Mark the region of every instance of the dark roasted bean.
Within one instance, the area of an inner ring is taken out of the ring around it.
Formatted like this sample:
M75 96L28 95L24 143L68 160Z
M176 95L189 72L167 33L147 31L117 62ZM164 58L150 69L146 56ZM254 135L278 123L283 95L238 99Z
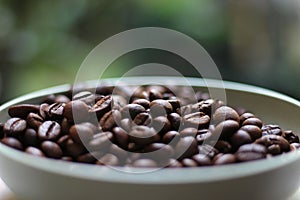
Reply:
M41 148L43 152L44 152L47 157L53 158L57 158L57 159L62 157L63 155L62 149L61 149L59 145L51 141L44 141L43 143L42 141Z
M121 113L117 110L113 110L111 111L110 111L103 115L104 116L100 119L99 124L103 131L108 131L110 130L118 124L121 119Z
M99 119L112 108L113 100L111 96L105 96L103 97L95 103L89 111L91 113L95 113L98 118Z
M91 140L94 134L94 130L93 127L94 125L88 122L86 122L84 123L76 124L71 127L69 131L69 134L71 138L72 138L74 142L81 144L85 144L90 140Z
M78 123L88 121L89 119L89 111L88 113L89 107L83 102L78 100L76 101L71 101L65 105L64 110L63 116L70 122L74 122Z
M113 137L113 134L110 132L103 132L101 133L95 134L92 139L88 142L87 147L89 151L108 151L109 148L112 143L111 141Z
M179 132L175 131L170 131L168 132L163 136L162 141L163 143L168 144L172 142L175 143L179 141L177 140L179 140L181 136Z
M241 116L240 114L240 123L242 124L246 119L250 118L254 118L256 116L254 114L247 112L245 114L244 112Z
M29 126L35 129L39 129L38 128L44 121L44 119L39 115L35 113L29 113L26 119L27 122Z
M151 102L146 99L136 99L131 103L136 104L138 104L142 106L146 109L148 109L150 104L150 103Z
M146 126L134 126L129 134L130 141L135 143L138 145L146 145L155 142L159 141L160 138L157 132L152 128L150 128Z
M193 127L199 129L204 129L209 127L210 119L210 117L204 113L202 112L198 112L190 114L184 116L183 118L183 122L185 127Z
M198 131L196 128L190 127L188 128L186 128L181 131L180 132L181 137L186 137L190 136L195 137L197 135Z
M197 162L192 159L188 158L186 158L181 161L181 162L184 167L197 167L198 166Z
M246 119L242 124L242 126L249 125L254 125L259 127L260 128L261 128L263 124L261 120L255 117L253 117Z
M293 131L289 130L285 131L284 131L282 136L291 144L292 143L299 143L299 138Z
M146 111L144 107L138 104L129 104L125 106L124 106L121 111L122 117L125 118L129 118L133 120L137 115L141 113Z
M38 113L39 111L39 105L25 104L19 104L21 105L17 105L11 106L8 110L8 114L12 117L20 118L25 119L29 113Z
M182 118L181 117L179 114L174 112L175 113L170 113L168 116L169 122L170 120L171 125L174 130L179 130L181 123Z
M258 144L253 143L251 144L247 144L243 145L238 149L236 153L236 157L238 161L243 162L260 159L265 158L267 154L267 150L265 146Z
M47 112L48 110L47 116L52 119L56 120L61 119L63 118L63 114L65 105L65 103L55 103L50 105L49 105L48 109Z
M265 135L255 141L255 143L265 145L267 148L269 153L270 153L278 154L282 152L286 152L290 151L290 145L287 140L280 136L271 134L269 135ZM279 148L279 149L279 153L275 153L278 152L277 149L275 152L275 148Z
M219 142L218 140L214 147L221 153L225 153L223 154L230 153L232 151L232 147L230 143L226 141L219 140Z
M25 152L34 156L44 157L45 155L41 150L35 147L30 147L32 146L28 147L25 149Z
M94 163L103 156L103 153L98 151L94 151L92 152L86 153L79 156L78 156L76 160L79 162L86 163Z
M19 150L23 150L23 146L21 142L15 138L11 137L6 137L2 139L1 142L6 145L15 149Z
M231 137L230 141L233 146L237 148L238 147L244 144L251 143L252 140L251 137L246 131L242 130L238 130L238 131L234 133Z
M180 163L182 162L180 162L175 159L170 159L168 162L167 167L172 168L180 168L184 166Z
M8 135L9 136L18 137L23 134L26 129L27 125L26 121L20 118L11 118L5 123L3 129L4 133Z
M196 139L198 143L198 144L202 144L206 141L212 137L212 132L208 129L201 129L203 130L198 130L196 137Z
M241 127L241 130L243 130L247 132L251 137L252 141L254 141L262 136L262 131L258 126L252 125L245 125Z
M154 129L162 135L163 135L170 130L171 130L171 126L170 122L167 117L163 116L159 116L155 118L154 118L151 125Z
M114 127L112 131L113 131L115 139L118 145L124 149L126 149L128 145L129 141L129 136L127 132L123 129L119 127Z
M28 146L32 146L37 147L40 143L39 138L38 138L36 130L30 128L26 129L26 130L23 137L23 141L24 145Z
M192 159L200 166L208 166L213 164L211 158L206 155L202 154L197 154L193 156Z
M84 91L80 92L76 94L73 96L73 100L78 100L82 101L88 105L91 105L95 103L95 95L89 91Z
M214 156L216 155L220 152L217 149L210 145L206 144L201 144L203 145L198 145L198 150L199 154L202 154L208 156L210 158L216 157Z
M236 159L235 155L231 154L224 154L220 156L214 161L215 166L216 165L221 165L234 163L236 160Z
M80 144L76 143L71 139L70 138L68 139L67 140L64 145L65 145L66 154L70 156L75 159L76 158L80 155L84 154L86 151L85 147Z
M169 159L173 157L174 153L174 149L169 145L161 143L154 143L147 145L143 150L144 153L146 153L142 155L145 156L154 160L158 163L160 163L160 164L168 162Z
M261 131L262 129L262 133L263 137L265 135L276 135L280 136L282 135L282 131L281 128L277 125L269 125L271 124L262 126Z
M103 156L97 161L96 165L97 164L99 165L114 166L118 166L120 162L119 161L118 157L112 154L107 154Z
M217 109L216 110L213 115L213 120L215 124L219 124L221 122L225 120L233 120L238 122L239 124L239 116L237 112L232 108L227 106L222 106Z
M231 120L225 120L227 121L220 122L215 128L213 132L213 135L216 136L220 136L222 138L226 139L231 137L239 128L239 123L237 121Z
M141 112L143 113L139 113L138 116L137 114L133 121L135 125L142 125L147 126L151 124L152 122L152 118L150 114L146 112Z
M153 100L150 104L150 111L151 115L156 116L163 116L171 113L173 109L172 105L166 100L158 99L157 100Z
M43 141L44 140L55 140L59 137L61 132L61 128L59 124L57 122L53 121L46 121L39 127L38 132L38 138Z
M54 102L52 103L65 103L65 104L71 101L70 100L66 95L58 95L54 98ZM51 104L50 102L49 104Z
M175 148L175 154L176 158L179 158L179 160L190 157L198 153L198 149L197 142L194 137L182 137L177 143L177 144Z

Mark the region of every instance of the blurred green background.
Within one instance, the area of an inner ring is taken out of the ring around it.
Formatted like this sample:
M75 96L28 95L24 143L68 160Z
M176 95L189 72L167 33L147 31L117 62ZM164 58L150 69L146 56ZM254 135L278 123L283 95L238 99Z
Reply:
M45 0L41 1L31 0L0 0L0 69L1 89L0 102L6 101L22 94L39 89L63 83L73 83L77 71L81 63L88 53L100 42L113 35L125 30L138 27L153 26L169 28L176 30L188 35L202 44L215 61L224 79L253 84L276 90L300 99L300 66L300 1L296 0L202 0L189 0L185 1L175 0L170 1L164 0L130 0L126 1L114 0ZM172 54L155 50L147 50L140 52L134 52L122 57L115 62L109 75L120 76L130 67L149 62L155 62L177 67L188 65L185 61ZM194 73L187 68L184 73L190 76Z

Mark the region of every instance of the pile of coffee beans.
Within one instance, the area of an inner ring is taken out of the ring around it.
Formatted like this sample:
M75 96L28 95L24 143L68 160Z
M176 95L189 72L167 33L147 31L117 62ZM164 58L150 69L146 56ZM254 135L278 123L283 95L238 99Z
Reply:
M267 158L295 150L300 147L298 136L292 130L282 130L278 125L266 124L252 113L241 108L235 108L225 105L222 101L210 98L207 93L199 91L194 92L185 87L151 85L138 87L130 86L115 87L109 86L100 86L93 90L86 89L75 91L74 96L72 91L61 94L51 94L44 98L40 104L23 104L11 106L8 111L10 118L4 123L0 124L0 135L2 143L13 148L35 156L45 157L67 161L102 165L136 167L190 167L220 165L243 162Z

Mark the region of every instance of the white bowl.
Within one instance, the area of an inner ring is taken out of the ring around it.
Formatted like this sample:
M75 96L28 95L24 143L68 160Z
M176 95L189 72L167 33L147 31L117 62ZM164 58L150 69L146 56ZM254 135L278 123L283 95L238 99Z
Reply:
M244 163L213 167L186 168L180 169L163 169L148 173L137 174L121 172L110 168L84 164L66 162L57 160L34 157L0 144L0 176L19 199L65 199L95 199L116 200L120 199L131 200L180 200L185 199L194 200L205 199L256 200L260 199L265 200L282 200L292 195L298 188L300 184L300 151L292 152L272 158ZM300 134L299 118L300 114L300 102L284 95L268 90L248 85L230 82L224 82L228 104L242 106L250 110L267 123L275 123L286 129L291 129ZM22 103L36 103L44 96L48 94L64 92L70 89L69 85L64 85L28 94L0 106L0 121L4 121L8 118L7 108L12 105ZM222 89L223 82L212 80L204 80L190 77L187 81L197 88L206 88L206 84L215 89ZM167 77L144 77L140 78L127 78L122 80L129 83L139 85L148 81L167 80ZM179 85L183 83L181 78L171 77L173 81ZM111 79L107 82L115 83L116 79Z

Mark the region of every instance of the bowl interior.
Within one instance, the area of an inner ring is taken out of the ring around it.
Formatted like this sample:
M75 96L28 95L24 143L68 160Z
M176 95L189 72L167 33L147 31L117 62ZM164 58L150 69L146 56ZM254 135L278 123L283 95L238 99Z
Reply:
M169 184L199 182L208 182L216 180L228 179L255 174L283 166L300 159L300 155L299 151L292 152L269 159L266 159L244 163L213 167L206 167L179 169L164 169L156 170L142 169L139 171L128 168L124 170L124 168L119 169L106 167L95 166L86 164L72 163L57 160L34 157L0 144L0 154L8 157L16 162L41 170L66 176L73 176L88 179L114 182L145 183L153 184L157 183L164 184ZM162 80L168 84L185 85L189 84L196 88L204 91L211 90L221 93L225 91L227 104L231 106L241 106L252 112L266 123L271 123L280 125L284 129L290 129L300 134L300 127L297 118L300 114L300 102L287 96L265 89L253 86L231 82L192 78L185 79L173 77L150 77L136 78L129 78L123 79L127 84L136 85L142 85L146 82L158 82ZM7 110L9 106L21 103L38 103L46 94L55 94L65 92L70 89L70 84L56 87L43 90L26 95L9 102L0 107L0 121L3 122L8 118ZM106 84L116 84L118 79L105 80ZM92 86L95 82L89 82L88 85Z

